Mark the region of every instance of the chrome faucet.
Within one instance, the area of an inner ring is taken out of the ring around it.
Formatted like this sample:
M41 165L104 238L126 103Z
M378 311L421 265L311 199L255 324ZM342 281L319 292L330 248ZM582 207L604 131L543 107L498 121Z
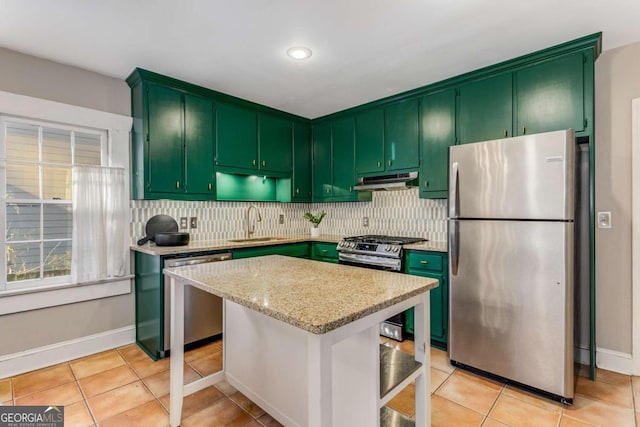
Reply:
M256 222L260 222L262 220L260 212L258 208L255 204L251 204L246 210L245 223L245 236L248 240L255 232L255 228ZM250 213L252 208L255 209L256 214L254 223L250 223Z

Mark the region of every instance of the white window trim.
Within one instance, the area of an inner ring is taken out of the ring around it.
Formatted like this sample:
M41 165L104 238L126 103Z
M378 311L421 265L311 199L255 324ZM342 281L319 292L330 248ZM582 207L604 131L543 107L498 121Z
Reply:
M108 138L107 145L109 151L103 164L105 166L125 168L126 182L130 182L130 156L129 141L132 122L131 117L12 93L0 91L0 114L62 124L70 124L80 127L105 130ZM118 279L85 284L63 284L42 289L32 288L21 291L0 291L0 315L102 298L130 293L132 278L127 270L127 276ZM127 199L130 199L129 188L126 188ZM130 223L129 217L126 223Z

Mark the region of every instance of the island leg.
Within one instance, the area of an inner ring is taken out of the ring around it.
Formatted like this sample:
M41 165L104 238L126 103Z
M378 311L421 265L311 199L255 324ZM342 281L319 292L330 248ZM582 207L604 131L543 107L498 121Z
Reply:
M177 280L171 276L171 326L170 383L170 406L169 411L171 427L176 427L180 425L184 391L183 384L184 342L184 293L185 287L184 283Z
M417 376L415 387L416 410L415 417L415 426L426 427L431 425L430 367L430 294L427 292L421 296L421 302L414 307L414 330L415 360L422 364L422 375Z
M331 427L332 423L332 352L331 341L324 335L308 334L308 427Z

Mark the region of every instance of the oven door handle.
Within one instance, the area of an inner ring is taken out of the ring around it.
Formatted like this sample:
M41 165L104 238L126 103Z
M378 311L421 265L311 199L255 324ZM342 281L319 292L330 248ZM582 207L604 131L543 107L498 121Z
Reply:
M352 265L357 265L366 268L368 267L371 268L376 266L393 268L399 272L401 265L401 260L398 258L389 258L383 257L352 254L341 252L339 254L339 262L342 261L348 262Z

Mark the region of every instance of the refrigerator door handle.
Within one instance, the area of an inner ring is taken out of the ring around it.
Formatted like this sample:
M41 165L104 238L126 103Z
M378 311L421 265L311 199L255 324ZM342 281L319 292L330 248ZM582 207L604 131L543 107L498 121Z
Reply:
M458 196L458 162L453 162L451 165L450 178L449 189L450 193L449 198L449 218L458 218L458 205L459 201Z
M455 220L449 220L449 229L450 255L451 275L456 276L458 272L459 252L459 221Z

